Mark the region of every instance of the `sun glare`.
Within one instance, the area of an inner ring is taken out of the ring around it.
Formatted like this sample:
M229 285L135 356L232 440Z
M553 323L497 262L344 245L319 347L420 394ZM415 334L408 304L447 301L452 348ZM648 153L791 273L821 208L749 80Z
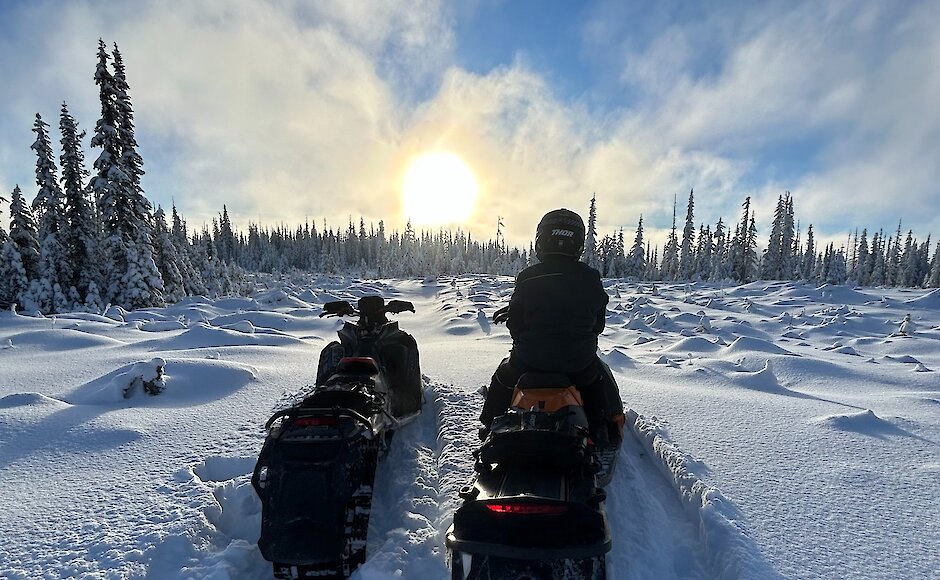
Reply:
M406 170L402 186L403 205L405 217L412 220L414 225L440 225L464 222L470 218L475 208L478 194L478 184L475 176L467 164L457 155L447 152L424 153L413 159Z

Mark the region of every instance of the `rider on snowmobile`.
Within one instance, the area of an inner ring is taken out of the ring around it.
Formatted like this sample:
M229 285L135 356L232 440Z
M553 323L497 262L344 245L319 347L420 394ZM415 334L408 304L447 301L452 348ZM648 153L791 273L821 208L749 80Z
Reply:
M493 418L508 409L514 387L522 374L530 371L560 373L568 376L580 391L591 427L591 437L599 447L619 447L624 424L623 405L617 386L609 369L597 356L598 337L604 329L606 308L609 298L602 285L599 272L579 260L584 248L585 228L580 216L566 208L547 212L538 224L534 250L540 262L523 270L517 277L509 306L507 326L514 341L510 355L502 361L492 378L480 418L487 431Z

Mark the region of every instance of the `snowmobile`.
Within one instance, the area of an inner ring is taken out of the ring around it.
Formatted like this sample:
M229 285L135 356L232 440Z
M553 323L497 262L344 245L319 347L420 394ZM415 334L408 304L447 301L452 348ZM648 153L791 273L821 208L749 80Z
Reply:
M413 338L387 319L386 313L415 312L412 303L393 299L386 304L381 296L363 296L355 309L346 301L327 302L320 316L359 316L357 323L346 321L338 333L340 341L328 344L321 353L315 386L303 393L298 403L274 413L266 423L267 435L252 476L252 484L262 503L261 535L257 543L264 558L272 562L275 578L347 578L365 559L365 548L376 467L395 431L419 416L422 404L421 380L417 347Z
M612 462L608 457L603 462L590 438L589 425L580 393L565 374L527 373L522 375L514 389L511 406L505 413L494 418L479 449L474 452L475 465L472 480L458 492L464 502L454 515L453 523L445 536L453 580L542 579L568 578L602 580L606 578L605 557L612 545L604 504L606 497L602 485L609 481Z

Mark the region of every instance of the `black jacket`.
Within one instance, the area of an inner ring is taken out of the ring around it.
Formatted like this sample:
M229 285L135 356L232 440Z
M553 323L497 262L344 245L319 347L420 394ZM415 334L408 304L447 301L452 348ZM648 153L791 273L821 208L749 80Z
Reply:
M549 256L547 260L527 268L518 275L509 308L509 318L507 324L513 339L511 361L529 368L553 372L570 373L583 370L596 360L597 338L604 328L606 308L609 299L596 270L573 258Z

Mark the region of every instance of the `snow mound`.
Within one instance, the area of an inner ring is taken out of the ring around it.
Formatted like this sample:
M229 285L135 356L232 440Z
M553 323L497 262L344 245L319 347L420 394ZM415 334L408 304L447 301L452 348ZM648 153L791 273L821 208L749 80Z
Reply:
M204 323L200 323L185 332L175 336L163 339L159 339L149 342L150 350L177 350L231 346L276 346L302 343L302 340L285 334L264 333L248 334L234 330L219 328Z
M641 316L636 316L628 322L623 325L623 328L630 330L643 331L650 331L649 327Z
M123 367L117 371L86 385L87 390L83 389L81 393L76 396L67 397L71 403L80 404L100 404L117 403L135 394L135 390L142 391L147 387L152 394L160 393L165 387L164 376L165 360L161 358L155 358L149 361L142 361Z
M693 353L712 352L719 350L721 346L701 336L695 336L682 339L671 345L663 349L663 352Z
M893 356L889 355L884 355L882 359L889 362L893 362L909 364L921 364L921 361L912 356L908 355Z
M211 325L218 327L228 328L232 328L239 323L247 322L256 327L269 328L284 331L296 330L302 323L296 316L276 312L264 311L253 311L223 315L215 318L211 320ZM309 310L301 310L300 312L309 312Z
M696 461L670 441L666 432L659 425L655 417L649 419L627 408L627 426L647 451L660 470L673 485L688 513L698 520L700 537L705 544L714 578L732 579L745 578L761 578L768 579L781 577L762 556L757 544L743 525L744 516L734 503L725 498L719 489L704 482L693 470Z
M58 320L71 320L93 322L106 324L114 326L118 322L113 319L97 314L82 312L77 312L73 313L69 313L56 315Z
M119 322L125 322L125 317L128 311L119 306L109 306L103 314L106 318Z
M756 372L744 372L733 375L736 383L751 389L772 392L789 391L782 386L773 369L772 361L768 359L762 369Z
M876 299L876 297L856 290L846 286L840 286L824 285L817 288L817 291L821 300L833 304L850 305L863 305Z
M799 356L770 342L762 339L745 336L739 336L729 345L726 348L728 352L740 352L745 351L794 356Z
M659 356L652 364L657 365L663 365L670 366L676 368L679 366L678 364L669 358L664 355Z
M149 320L138 324L137 328L142 331L153 332L161 332L186 329L186 325L182 322L178 320Z
M849 346L842 346L834 349L833 350L838 353L854 356L861 356L853 347Z
M30 331L12 335L7 338L13 347L28 347L32 349L48 352L66 351L70 350L125 345L121 341L108 337L72 329L49 329L43 330Z
M931 291L920 297L904 301L903 304L915 308L922 308L934 310L940 309L940 288Z
M882 437L889 435L910 436L908 432L888 421L879 417L871 409L867 409L862 411L854 413L828 415L816 418L815 422L839 431L853 432L876 437Z
M44 406L48 405L65 407L69 404L58 399L52 398L36 392L30 392L26 393L16 393L0 398L0 408L11 408L27 406Z
M631 357L620 349L614 348L609 351L609 352L601 354L601 359L613 369L635 368L635 363L632 357Z
M130 402L125 396L125 390L138 378L145 380L153 379L156 366L164 366L165 390L157 396L143 397L136 393L133 404L160 407L175 407L196 405L221 398L245 386L256 379L256 371L252 367L234 362L204 359L170 359L166 361L158 358L147 362L141 362L124 366L79 387L63 398L70 403L88 405L126 405Z
M273 289L258 294L254 297L256 302L260 305L278 307L309 308L313 308L312 305L290 294L283 289Z

